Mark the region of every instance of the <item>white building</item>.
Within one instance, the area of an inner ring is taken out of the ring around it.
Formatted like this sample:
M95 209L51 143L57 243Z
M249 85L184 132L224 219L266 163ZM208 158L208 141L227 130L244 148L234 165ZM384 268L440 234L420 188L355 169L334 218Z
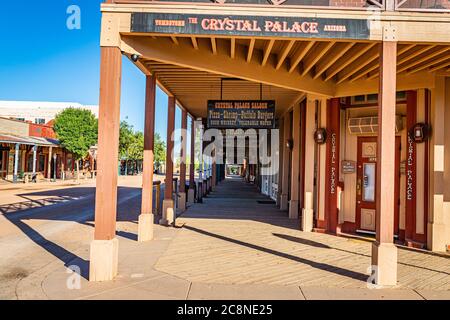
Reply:
M76 108L88 109L98 118L98 105L84 105L74 102L56 102L34 101L0 101L0 117L9 118L40 124L44 124L55 118L56 114L69 107Z

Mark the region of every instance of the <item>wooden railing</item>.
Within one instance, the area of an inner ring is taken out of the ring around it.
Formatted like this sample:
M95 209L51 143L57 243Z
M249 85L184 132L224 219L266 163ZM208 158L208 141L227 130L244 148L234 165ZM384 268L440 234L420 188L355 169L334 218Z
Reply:
M395 10L404 11L422 11L443 12L450 12L450 0L395 0Z
M106 0L107 3L126 4L140 4L163 3L172 3L176 4L185 3L191 3L207 5L251 5L289 7L302 7L306 8L333 9L368 10L378 9L384 11L408 11L431 12L450 12L450 0Z

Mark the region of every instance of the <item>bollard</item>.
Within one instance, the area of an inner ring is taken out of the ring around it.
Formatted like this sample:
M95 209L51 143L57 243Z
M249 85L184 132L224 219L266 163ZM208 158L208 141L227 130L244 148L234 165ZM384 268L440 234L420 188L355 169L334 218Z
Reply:
M197 198L197 203L202 203L203 201L202 197L203 195L202 189L203 190L202 182L200 180L198 181L197 182L196 194Z
M161 181L154 181L153 184L153 186L156 186L155 201L155 211L156 215L160 215L161 211L160 205L161 189Z
M173 178L173 191L174 205L174 209L178 208L178 178Z

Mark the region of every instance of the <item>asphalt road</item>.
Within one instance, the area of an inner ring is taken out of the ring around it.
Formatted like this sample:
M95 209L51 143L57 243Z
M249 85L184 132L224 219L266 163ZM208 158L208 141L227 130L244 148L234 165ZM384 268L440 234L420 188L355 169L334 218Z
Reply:
M15 289L19 281L48 264L58 260L66 262L74 258L73 252L82 246L87 248L93 237L93 225L95 198L95 188L93 184L61 188L53 190L17 190L16 195L20 195L22 202L3 203L0 208L0 299L16 299ZM134 228L140 210L141 188L141 177L128 177L119 179L118 197L117 235L136 239L136 232L128 232Z

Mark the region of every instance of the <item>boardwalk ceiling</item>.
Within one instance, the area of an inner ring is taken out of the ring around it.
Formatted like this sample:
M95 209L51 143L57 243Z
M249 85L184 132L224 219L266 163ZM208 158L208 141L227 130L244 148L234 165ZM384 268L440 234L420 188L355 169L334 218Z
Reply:
M301 97L304 92L333 97L337 91L345 91L349 88L364 86L369 83L376 83L379 75L379 42L368 42L329 40L304 40L256 38L203 37L167 35L139 36L125 36L121 39L141 56L138 66L147 73L155 73L161 85L176 96L180 103L197 116L206 116L206 99L260 99L275 99L277 103L277 112L281 112ZM445 44L398 43L397 71L399 79L423 79L435 72L450 72L450 46ZM260 83L264 84L261 91Z

